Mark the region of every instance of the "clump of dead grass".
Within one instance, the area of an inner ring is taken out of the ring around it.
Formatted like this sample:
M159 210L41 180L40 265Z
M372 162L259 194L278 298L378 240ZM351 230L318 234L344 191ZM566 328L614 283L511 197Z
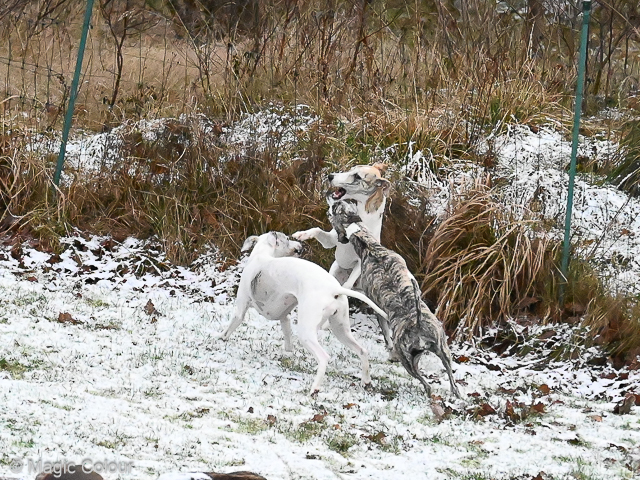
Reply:
M489 189L479 185L467 193L452 206L452 213L436 228L424 255L422 287L426 295L432 297L439 306L438 315L449 329L454 329L459 337L470 338L486 327L494 325L505 319L531 310L532 306L549 299L552 294L549 289L557 275L554 263L558 247L551 240L533 235L530 223L509 218L503 207L493 200ZM551 316L549 304L542 318Z

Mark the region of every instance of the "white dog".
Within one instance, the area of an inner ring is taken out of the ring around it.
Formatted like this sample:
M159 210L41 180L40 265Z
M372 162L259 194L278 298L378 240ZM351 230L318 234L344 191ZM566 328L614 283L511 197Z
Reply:
M318 342L317 333L319 326L327 320L338 340L360 357L362 368L362 382L365 386L371 383L367 351L353 338L350 329L347 296L355 297L371 306L376 312L386 318L386 314L365 295L342 287L337 280L321 267L311 262L290 256L300 252L302 245L279 232L271 232L258 236L251 236L243 243L242 252L254 247L241 276L233 320L221 338L226 341L243 320L249 306L253 306L265 318L280 321L285 340L285 349L291 352L291 326L288 314L298 305L298 317L297 332L301 343L314 357L318 364L317 373L311 389L312 394L318 391L325 374L329 356Z
M379 242L380 238L384 211L388 194L391 186L390 182L382 177L387 168L385 164L377 163L372 166L359 165L346 172L337 173L328 175L331 190L327 193L327 200L329 204L338 200L352 199L357 202L358 215L372 236ZM296 232L291 236L297 240L304 241L314 238L318 240L324 248L336 248L335 260L330 269L330 273L346 288L353 288L360 274L359 259L351 244L342 244L338 242L338 236L334 228L328 232L316 227L308 230Z

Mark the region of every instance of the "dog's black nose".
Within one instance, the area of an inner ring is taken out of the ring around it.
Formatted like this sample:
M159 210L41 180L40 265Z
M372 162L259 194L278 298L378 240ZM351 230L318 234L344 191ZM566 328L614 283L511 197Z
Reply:
M334 176L333 174L329 174L327 177L329 182L331 182L333 180Z

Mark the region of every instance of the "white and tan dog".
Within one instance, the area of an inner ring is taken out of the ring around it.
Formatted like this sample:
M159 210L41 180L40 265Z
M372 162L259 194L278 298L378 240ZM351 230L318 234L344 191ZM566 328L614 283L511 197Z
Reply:
M388 194L391 186L390 182L382 177L388 166L382 163L377 163L371 166L358 165L347 172L329 174L328 178L331 188L327 195L327 200L330 205L335 201L351 199L356 202L359 217L373 237L379 242L380 238L384 211ZM328 232L316 227L308 230L296 232L291 236L297 240L304 241L314 238L320 242L324 248L336 248L335 260L330 269L330 273L346 288L353 288L360 274L358 267L359 259L351 244L341 244L338 240L338 235L334 229Z
M249 237L242 246L242 252L253 248L241 276L233 319L221 338L226 341L244 319L247 309L252 305L265 319L280 320L285 339L285 350L291 351L291 325L288 314L298 305L297 335L301 343L314 357L319 365L311 390L312 394L318 391L325 374L329 356L318 342L317 333L320 325L327 321L338 340L360 357L362 369L362 382L366 387L371 382L367 352L355 339L350 331L349 312L347 296L356 298L368 304L379 314L386 318L386 314L373 302L362 293L344 288L328 272L318 265L303 259L293 257L303 248L299 242L289 240L285 234L278 232L271 232L258 236Z

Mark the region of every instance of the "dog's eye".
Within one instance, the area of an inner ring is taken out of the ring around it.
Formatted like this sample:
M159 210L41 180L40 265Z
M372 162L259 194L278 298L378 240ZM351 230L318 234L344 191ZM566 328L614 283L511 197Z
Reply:
M354 181L358 181L361 180L362 177L359 174L355 173L353 175Z

